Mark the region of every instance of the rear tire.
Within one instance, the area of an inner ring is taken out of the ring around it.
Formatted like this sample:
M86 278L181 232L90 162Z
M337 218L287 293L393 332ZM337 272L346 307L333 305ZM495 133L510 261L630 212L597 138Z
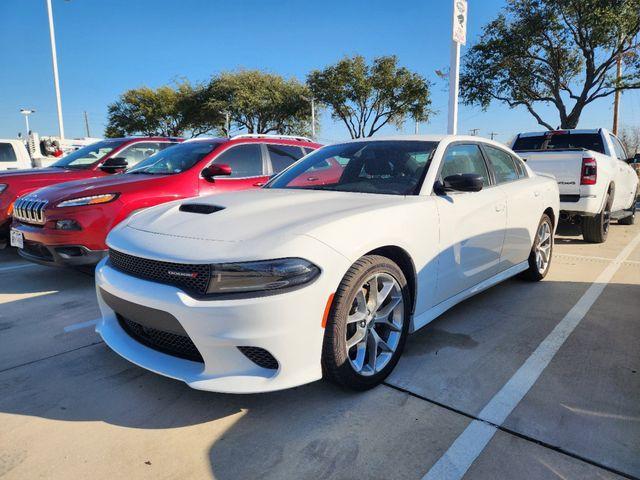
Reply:
M582 217L582 230L584 241L591 243L604 243L607 238L610 224L611 210L611 201L612 201L610 193L607 193L603 210L598 214L592 217Z
M529 268L523 272L522 277L531 281L539 281L545 278L550 268L552 258L554 241L554 226L552 221L548 215L543 214L538 226L531 251L528 260Z
M403 350L409 327L411 308L411 297L406 279L401 269L390 259L377 255L366 255L355 262L345 275L334 297L327 322L323 346L322 361L323 374L326 379L345 387L355 390L366 390L374 387L381 383L395 367Z

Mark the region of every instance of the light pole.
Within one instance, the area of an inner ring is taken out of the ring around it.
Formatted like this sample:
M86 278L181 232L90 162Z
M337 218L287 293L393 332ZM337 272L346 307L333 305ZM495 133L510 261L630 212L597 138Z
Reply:
M28 109L22 108L24 109L20 109L20 113L24 115L25 116L26 128L26 136L28 137L30 131L29 120L29 115L30 115L36 111L33 109Z
M459 78L460 54L460 47L466 43L467 0L453 0L453 14L452 39L450 57L449 90L448 130L448 134L453 135L457 134L458 112Z
M57 110L59 129L59 135L62 140L65 137L62 113L61 98L59 85L59 81L56 49L54 25L51 0L46 0L48 15L49 26L52 57L53 72L55 93L56 93Z

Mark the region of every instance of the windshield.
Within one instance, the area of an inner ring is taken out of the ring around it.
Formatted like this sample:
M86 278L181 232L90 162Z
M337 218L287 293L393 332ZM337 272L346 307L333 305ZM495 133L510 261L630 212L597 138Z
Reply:
M438 143L423 141L370 141L341 144L325 147L310 154L273 179L265 188L291 188L402 195L418 194L417 190L427 170Z
M123 144L127 140L107 140L105 141L101 141L79 149L69 154L52 164L52 167L63 168L88 168L95 163L101 160L108 154Z
M195 142L187 142L170 147L160 152L137 164L136 167L128 171L127 174L154 174L163 175L180 173L189 169L216 149L220 142L211 142L197 141Z
M604 153L604 145L600 133L589 133L550 132L533 136L525 136L517 138L512 149L516 151L549 150L584 149L594 151L600 153Z

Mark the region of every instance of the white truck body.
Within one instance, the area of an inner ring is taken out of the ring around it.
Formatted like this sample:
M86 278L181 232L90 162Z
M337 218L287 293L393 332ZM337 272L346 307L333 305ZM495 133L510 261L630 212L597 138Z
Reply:
M605 129L569 130L554 132L538 132L522 133L516 136L512 146L534 171L554 175L558 183L560 194L560 208L566 218L571 219L575 217L593 217L603 212L608 192L612 198L610 209L612 218L620 218L630 215L635 204L638 191L638 177L628 163L628 158L620 141L612 134ZM586 179L584 173L596 173Z
M0 139L0 171L16 170L21 169L28 169L32 167L32 161L22 140L8 139Z

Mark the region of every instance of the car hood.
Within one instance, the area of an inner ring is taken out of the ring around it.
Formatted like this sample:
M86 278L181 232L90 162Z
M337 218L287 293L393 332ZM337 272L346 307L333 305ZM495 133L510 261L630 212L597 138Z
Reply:
M120 193L141 188L145 188L149 183L160 178L166 178L166 176L154 175L129 175L119 174L106 177L100 177L88 179L70 181L53 185L40 189L36 192L38 197L46 200L50 203L59 202L66 199L76 198L109 193Z
M43 176L49 177L52 175L60 176L77 174L79 170L59 168L34 168L30 169L24 169L5 171L0 172L0 184L4 180L15 180L23 178L28 179L39 176Z
M194 239L234 242L258 240L270 236L313 235L315 229L332 222L404 202L404 196L293 189L259 189L227 193L192 199L178 201L152 208L131 216L126 227L145 232ZM217 207L212 213L197 213L181 210L181 205L198 204Z

